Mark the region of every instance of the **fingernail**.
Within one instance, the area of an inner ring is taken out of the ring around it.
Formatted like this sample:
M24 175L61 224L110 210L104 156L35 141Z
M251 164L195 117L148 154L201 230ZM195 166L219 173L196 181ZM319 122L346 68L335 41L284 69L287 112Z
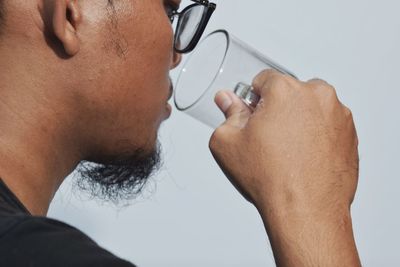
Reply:
M229 109L232 104L232 100L226 93L222 93L224 94L221 94L222 98L221 105L220 107L223 112L225 112Z

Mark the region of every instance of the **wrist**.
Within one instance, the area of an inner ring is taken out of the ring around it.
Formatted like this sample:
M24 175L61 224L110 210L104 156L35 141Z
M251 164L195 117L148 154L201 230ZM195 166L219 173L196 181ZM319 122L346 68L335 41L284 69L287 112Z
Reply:
M281 225L281 223L292 224L298 225L299 222L311 222L318 223L320 222L327 225L337 225L338 221L351 221L350 206L344 203L338 203L314 205L299 201L293 202L279 201L276 200L272 201L267 201L257 202L256 207L265 222L273 226L274 224Z
M324 210L316 210L303 205L282 205L271 207L258 207L270 240L278 266L359 266L359 260L353 234L351 215L349 207L339 206L333 207L330 211Z

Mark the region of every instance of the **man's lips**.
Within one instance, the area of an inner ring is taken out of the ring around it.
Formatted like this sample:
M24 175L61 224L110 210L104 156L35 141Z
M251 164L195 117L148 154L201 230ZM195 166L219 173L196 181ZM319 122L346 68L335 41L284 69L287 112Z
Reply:
M171 77L169 77L169 93L167 102L172 99L174 89L173 84ZM170 104L168 102L166 105L166 109L165 116L164 120L168 119L171 115L172 111L172 108Z
M170 86L169 90L170 88L169 96L168 97L168 101L172 98L174 89L173 84L171 77L169 77Z

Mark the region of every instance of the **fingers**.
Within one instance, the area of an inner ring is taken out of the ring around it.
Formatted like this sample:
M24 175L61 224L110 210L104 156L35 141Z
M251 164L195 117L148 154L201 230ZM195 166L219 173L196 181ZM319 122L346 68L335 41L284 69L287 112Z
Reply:
M306 82L306 84L309 88L314 90L316 94L325 94L330 95L337 98L336 89L330 84L324 80L316 78L315 78Z
M320 100L321 104L332 103L338 102L341 103L337 95L337 93L334 87L325 81L321 79L312 79L306 82L300 81L289 75L284 74L272 69L268 69L261 72L255 77L252 84L254 88L254 92L262 98L267 99L273 95L279 98L278 96L285 97L294 90L307 94L311 93L315 96Z
M321 85L328 86L332 86L329 83L324 80L318 78L314 78L307 81L308 84L317 85L315 86L320 87Z
M344 109L348 108L340 101L340 100L337 94L336 88L324 80L316 78L315 78L308 81L307 81L306 85L313 91L320 101L321 104L324 105L339 103L342 107Z
M289 75L286 75L282 73L272 69L268 69L261 72L253 79L252 85L254 89L254 93L258 94L262 98L264 98L274 90L285 90L297 87L301 82Z
M243 128L247 122L251 114L251 111L247 105L237 96L233 92L229 91L221 91L215 96L215 101L217 105L221 110L225 114L226 120L223 126L225 125L231 126L237 128Z
M215 131L210 139L209 146L213 154L217 161L221 157L221 153L222 154L228 153L229 149L232 148L231 143L235 143L239 140L237 139L239 130L245 127L248 121L251 114L251 111L247 105L237 96L233 92L229 91L221 91L217 93L215 98L215 102L224 114L227 120L219 127Z

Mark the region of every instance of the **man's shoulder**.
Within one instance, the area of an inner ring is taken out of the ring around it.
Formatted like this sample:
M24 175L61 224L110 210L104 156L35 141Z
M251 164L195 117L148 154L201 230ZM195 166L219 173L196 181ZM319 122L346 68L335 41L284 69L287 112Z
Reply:
M32 216L27 214L17 214L13 215L0 215L0 244L3 243L2 239L7 239L11 237L15 237L16 234L24 234L24 238L33 238L40 235L41 236L51 234L52 237L55 237L67 235L70 236L70 234L75 235L90 242L94 242L87 236L82 232L74 227L63 222L53 219L45 217L36 216Z
M118 258L111 253L97 245L95 242L82 232L75 228L62 222L44 217L17 215L19 216L0 216L0 266L103 266L134 266L123 260Z

